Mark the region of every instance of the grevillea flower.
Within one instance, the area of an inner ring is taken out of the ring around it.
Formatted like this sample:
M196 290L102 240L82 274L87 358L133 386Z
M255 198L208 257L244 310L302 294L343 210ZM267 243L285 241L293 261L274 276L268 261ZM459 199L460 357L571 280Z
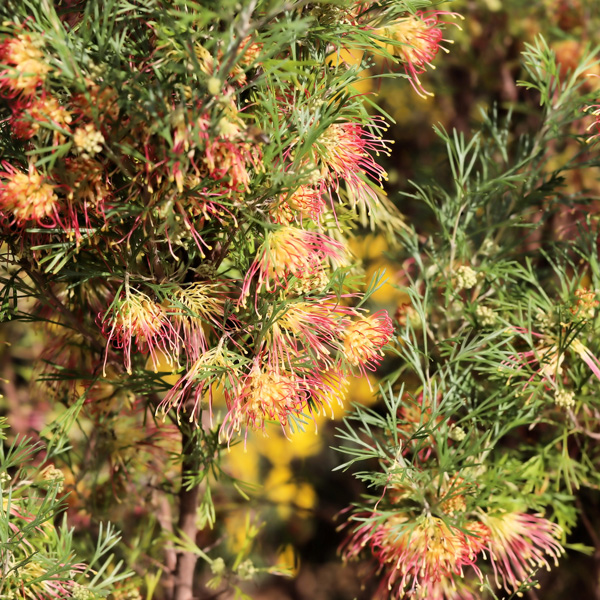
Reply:
M593 128L595 132L587 138L587 143L592 143L596 141L600 136L600 105L591 105L585 107L584 111L592 115L594 119L587 128L588 131Z
M347 122L331 124L318 139L314 146L315 162L320 168L324 183L328 189L338 192L341 183L345 182L350 192L350 202L354 205L369 205L369 201L377 201L377 196L369 177L379 184L388 177L386 172L374 159L371 152L376 154L388 152L386 142L379 137L357 123ZM383 125L374 118L370 126L379 129L383 129Z
M577 299L576 304L570 310L574 317L584 321L589 320L594 318L597 309L600 305L600 301L597 300L597 295L595 291L584 288L580 288L575 291L575 295Z
M239 304L245 305L253 278L257 275L258 279L256 287L257 294L263 287L268 291L273 291L282 287L286 287L291 276L301 278L315 269L315 257L320 265L327 259L337 263L341 261L344 251L343 245L322 233L307 231L299 228L288 226L283 226L274 231L268 232L264 242L259 251L244 280L240 297Z
M42 125L66 129L72 120L72 116L66 108L60 104L56 98L47 94L21 105L19 105L11 120L11 126L15 136L21 139L29 139L39 132ZM61 140L60 132L55 130L54 139L56 143Z
M199 282L188 285L176 288L170 298L170 305L167 311L177 335L181 339L183 348L188 361L192 363L198 360L207 350L206 334L204 329L212 325L222 327L225 298L224 292L219 285Z
M335 418L333 407L336 404L341 407L345 406L342 400L346 397L348 382L342 371L338 369L331 369L325 370L321 369L314 373L310 385L310 397L311 405L314 405L318 411L327 407L331 410L331 418Z
M139 351L144 352L149 351L155 371L159 370L158 366L164 358L172 362L172 356L178 345L178 337L166 315L164 308L151 300L145 293L136 290L128 289L124 298L114 301L112 308L102 316L102 332L107 338L108 345L112 342L117 348L123 348L126 372L131 375L131 356L132 344L134 340ZM105 364L108 352L108 346Z
M112 194L110 179L100 162L80 157L75 159L71 158L65 160L65 171L62 175L62 182L67 192L67 199L70 203L74 203L78 206L72 210L77 213L77 208L82 208L87 226L89 221L89 210L93 209L104 219L104 205L106 201Z
M518 592L522 585L530 583L535 571L541 567L551 568L547 558L553 559L555 565L564 551L557 539L561 531L559 527L541 516L512 512L492 515L481 513L478 520L468 521L460 529L435 516L427 515L411 518L406 513L362 513L357 516L355 525L341 548L345 560L357 557L365 547L369 549L384 575L380 588L380 597L400 600L408 596L423 600L463 600L463 595L456 595L457 588L469 574L464 567L471 567L471 575L483 583L485 577L476 562L479 558L490 560L498 588L503 588L510 593ZM466 585L464 598L476 598Z
M51 69L43 53L36 44L31 36L27 34L20 34L13 37L9 37L0 42L0 63L6 67L0 73L0 90L4 89L9 90L9 94L14 95L21 93L32 96L43 83L47 75Z
M72 565L54 563L49 573L49 560L41 553L42 558L34 558L28 561L19 561L18 557L10 552L3 580L9 587L9 591L14 592L8 597L25 598L33 600L58 600L72 597L73 586L77 585L74 580L75 576L86 571L87 566L81 563Z
M388 50L397 56L399 61L403 64L412 86L419 96L434 95L424 89L419 79L419 75L425 72L427 66L434 68L432 62L440 49L448 51L440 44L444 41L442 27L449 22L440 20L442 16L461 17L456 13L441 11L418 11L414 14L408 14L390 25L383 28L379 33L384 37L399 43L398 45L389 45Z
M382 347L389 342L393 334L393 326L390 318L386 311L382 310L368 317L362 317L349 326L345 332L343 344L343 356L349 364L359 368L362 374L366 376L366 369L375 370L376 366L381 362L383 355Z
M55 192L56 187L46 177L41 174L31 164L27 173L20 171L5 163L5 171L0 173L0 210L5 214L10 217L19 225L23 225L30 221L37 221L40 225L48 217L56 213L58 198Z
M580 357L592 371L596 377L600 380L600 360L582 343L576 339L571 343L571 348L574 352L580 356Z
M340 305L335 298L328 297L315 302L298 302L289 305L284 313L273 326L271 352L279 357L279 360L284 362L289 355L297 356L306 352L311 357L314 365L319 369L333 367L338 353L343 350L343 333L351 323L351 318L357 313L353 308Z
M227 190L242 192L249 190L250 178L249 168L253 168L258 171L261 167L262 154L259 146L250 142L245 134L245 125L238 115L237 106L227 106L226 114L218 121L215 134L210 115L201 115L192 126L187 124L184 115L176 113L174 117L175 130L173 152L184 155L185 160L191 160L196 173L201 176L205 175L220 182ZM183 191L184 172L179 171L180 163L174 163L172 176L178 187L179 191ZM199 150L202 145L201 157ZM198 141L204 142L199 146Z
M557 539L562 531L559 526L540 516L513 512L490 515L482 514L481 519L487 530L485 549L489 554L497 586L502 587L509 592L516 592L522 584L530 581L536 570L543 566L550 571L548 557L557 565L558 559L565 551Z
M245 37L240 45L241 58L238 60L241 64L247 67L251 66L256 63L262 51L264 44L252 40L252 36Z
M524 366L533 367L533 372L523 387L524 390L536 377L540 377L546 384L548 388L556 388L556 377L562 373L562 367L565 357L564 352L560 352L557 343L551 336L531 331L530 335L540 340L538 348L513 354L506 360L500 364L499 371L502 371L506 369L513 370L518 373L522 370ZM527 330L520 328L514 328L518 333L527 334Z
M222 338L217 345L200 355L194 363L188 366L184 374L167 394L157 408L157 414L162 413L164 418L169 410L176 409L178 423L182 412L187 415L189 421L198 424L203 400L207 403L209 410L212 410L213 395L216 389L224 389L239 390L241 386L239 373L240 367L225 347L226 338Z
M300 213L301 217L309 217L318 223L321 215L325 209L325 201L323 200L322 193L319 189L308 185L302 185L292 194L286 200L287 204L292 210Z
M434 595L435 591L446 586L439 585L445 579L451 588L456 576L463 578L465 567L470 566L479 571L475 565L476 555L468 540L468 536L459 529L447 524L439 518L429 515L418 518L411 524L407 516L400 513L386 516L369 515L369 519L356 527L344 545L343 555L346 560L356 557L365 547L369 548L384 574L380 589L381 596L399 600L408 595L425 600L441 600L444 596Z
M300 416L307 404L308 394L306 381L299 379L292 373L284 371L278 371L268 366L262 368L258 358L248 375L244 378L237 390L232 390L226 395L229 411L221 428L221 434L229 440L244 427L254 429L264 429L265 421L275 421L280 423L283 429L287 426L291 416Z

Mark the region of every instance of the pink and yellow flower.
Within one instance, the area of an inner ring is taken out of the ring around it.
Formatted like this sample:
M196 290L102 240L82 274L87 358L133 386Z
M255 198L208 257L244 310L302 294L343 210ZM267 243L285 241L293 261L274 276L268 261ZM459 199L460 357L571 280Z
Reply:
M343 344L343 354L345 359L350 365L358 368L362 374L366 376L366 369L373 371L383 358L382 348L389 342L393 334L393 326L390 318L386 311L382 310L372 315L358 319L346 329Z
M263 429L267 421L279 422L285 431L291 416L299 417L307 404L308 396L306 381L296 377L293 373L282 370L276 370L269 366L262 367L258 358L254 363L252 369L243 380L238 388L226 394L228 402L229 411L221 428L221 433L225 439L230 439L243 428Z
M475 567L476 554L467 540L467 536L459 529L447 524L439 518L429 515L417 518L412 524L406 515L399 513L391 516L381 515L381 520L373 520L373 515L361 525L356 527L344 545L343 556L347 560L355 557L367 546L384 573L380 589L381 597L387 592L386 597L397 600L410 596L425 600L441 600L445 597L433 594L444 587L452 587L455 577L463 578L466 566Z
M323 199L321 190L308 185L302 185L292 194L287 198L286 203L293 211L297 211L301 217L308 217L317 223L325 209L325 203Z
M206 113L198 118L193 125L186 122L184 115L176 114L173 153L182 155L182 161L174 163L171 167L171 177L175 181L180 192L183 191L183 182L187 167L182 170L182 162L191 161L193 172L202 176L206 175L212 179L220 182L226 190L241 192L249 190L251 168L257 171L261 169L262 154L259 145L252 143L245 134L245 125L238 116L237 107L233 103L217 123L216 132L212 132L212 120Z
M164 308L150 299L147 295L139 291L127 290L125 297L114 302L112 308L102 316L102 331L107 339L107 345L112 342L114 346L123 350L124 354L124 365L128 374L131 374L131 353L134 340L139 352L149 352L155 371L159 371L157 366L163 363L165 357L172 362L172 357L178 346L178 336L167 317ZM108 346L105 361L108 355Z
M527 388L531 382L538 378L543 382L546 388L555 390L559 388L558 378L563 372L562 366L565 359L567 350L571 350L580 357L600 381L600 360L577 338L572 339L564 350L560 350L558 341L549 335L526 330L522 328L515 328L516 333L527 334L540 341L538 347L532 350L525 351L514 354L501 363L500 370L509 369L517 373L525 366L531 368L533 372L522 388Z
M222 338L216 346L199 355L196 361L187 367L183 376L179 379L161 402L157 408L157 413L162 413L163 418L169 410L176 409L177 421L180 421L181 413L185 413L189 421L198 424L203 402L207 405L212 419L212 407L215 391L239 390L241 386L240 370L239 366L231 357L226 348L226 338Z
M256 288L257 294L264 287L267 291L271 292L283 287L287 287L290 277L296 277L301 279L314 270L315 266L315 258L318 264L322 264L326 259L339 264L345 251L343 245L322 233L309 231L291 226L283 226L275 230L267 233L265 240L259 251L244 280L240 297L238 304L245 305L253 280L257 275Z
M564 551L557 539L561 529L543 517L514 512L491 515L481 513L480 520L468 521L460 529L435 516L425 515L411 519L407 514L399 512L395 514L366 513L357 515L357 523L341 549L345 560L354 559L367 547L384 574L379 591L381 597L399 600L409 596L422 600L452 600L464 597L456 595L457 585L465 582L470 574L464 569L471 566L470 575L483 583L485 577L477 563L478 559L488 559L491 563L497 586L511 593L518 593L523 584L530 584L536 570L541 567L550 568L548 557L556 564ZM465 598L477 597L465 586Z
M39 132L41 128L45 126L55 128L66 129L72 120L72 116L66 108L60 104L55 97L48 95L44 95L20 106L15 111L11 120L11 125L15 136L21 139L29 139ZM60 140L60 132L55 129L54 134L54 139L56 143Z
M177 336L181 340L183 350L189 363L197 361L208 349L207 345L205 327L208 331L212 326L220 328L222 326L225 298L224 290L219 284L211 283L198 282L176 288L171 296L171 301L168 310L169 317Z
M57 215L58 198L56 194L56 186L40 173L31 164L27 173L20 171L5 163L5 171L0 174L0 210L20 226L35 220L40 226L47 218Z
M330 368L334 366L338 353L343 350L343 331L350 326L352 317L357 313L353 308L342 305L332 297L328 297L316 302L299 302L291 304L273 327L273 336L272 352L278 356L283 357L288 356L290 352L296 355L306 352L319 368Z
M509 592L517 592L522 584L529 582L540 566L550 570L549 557L556 566L560 557L565 551L557 540L561 531L559 526L538 515L530 515L525 513L507 512L490 515L482 514L481 519L487 530L487 542L484 548L488 552L494 573L497 586L502 587Z
M414 14L408 14L390 25L383 28L380 32L383 37L395 41L396 45L388 45L388 50L395 55L403 65L412 86L419 96L424 97L432 94L424 89L418 76L425 72L427 66L435 68L432 63L440 49L448 51L441 45L444 41L442 27L449 22L439 19L444 16L459 17L456 13L441 11L418 11Z
M0 42L0 63L6 66L0 73L0 90L8 90L8 95L17 95L21 93L25 95L33 95L38 88L42 86L51 69L44 54L30 35L22 33L13 37L9 37Z
M338 193L342 182L346 184L350 192L350 201L352 206L361 205L369 205L370 201L377 201L377 193L373 188L374 182L379 185L387 178L386 172L375 160L372 154L388 153L386 142L359 124L350 122L331 124L318 139L314 146L315 162L320 168L325 187L329 190ZM374 119L370 126L380 129L384 127Z
M584 111L592 115L594 119L587 128L587 130L593 129L594 133L587 138L587 143L592 143L596 141L600 136L600 104L598 105L592 105L584 107Z

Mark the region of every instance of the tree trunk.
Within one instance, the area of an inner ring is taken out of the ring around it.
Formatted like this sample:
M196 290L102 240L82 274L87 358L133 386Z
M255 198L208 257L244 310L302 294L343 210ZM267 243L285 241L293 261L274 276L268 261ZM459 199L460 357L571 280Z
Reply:
M179 516L177 532L184 540L188 538L195 543L197 531L196 518L200 490L200 486L196 485L186 490L185 481L185 475L197 475L200 463L194 447L195 438L188 424L182 424L182 453L183 457L182 468L181 488L179 494ZM174 585L173 600L191 600L193 596L194 573L197 560L197 556L192 552L181 550L177 554L177 560L174 575Z

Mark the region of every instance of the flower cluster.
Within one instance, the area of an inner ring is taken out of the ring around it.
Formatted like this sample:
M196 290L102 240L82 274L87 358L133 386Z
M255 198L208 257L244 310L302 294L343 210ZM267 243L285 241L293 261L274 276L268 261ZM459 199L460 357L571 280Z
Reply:
M425 97L432 94L424 89L418 76L426 71L427 66L435 68L432 63L440 49L447 51L441 44L448 41L443 38L443 26L449 23L456 25L458 24L442 20L446 17L460 17L457 13L442 11L417 11L416 13L407 15L384 27L381 32L382 36L394 43L389 45L389 50L403 66L413 88L420 96Z
M458 484L447 486L452 503L442 497L440 504L441 517L426 513L420 516L400 511L398 498L388 512L378 508L370 513L358 513L350 523L351 529L341 551L345 560L355 559L367 548L383 575L377 597L399 599L408 596L425 600L450 600L466 598L476 600L479 596L476 582L484 583L486 564L490 564L496 586L510 593L517 593L532 580L540 567L550 568L550 560L555 565L564 551L557 538L562 534L560 528L542 516L518 512L466 512L465 489ZM393 495L394 489L390 486L387 493ZM460 519L455 517L454 512L459 512Z
M0 226L8 265L17 266L26 293L39 299L31 313L48 323L44 373L48 393L93 421L90 446L97 450L113 496L122 498L125 489L157 488L153 473L129 477L144 470L139 457L153 455L162 430L171 449L169 419L193 465L183 462L182 497L208 473L221 446L275 421L286 432L342 400L347 380L377 370L395 331L386 310L369 311L349 248L348 231L356 223L373 226L398 213L381 188L387 174L377 158L389 152L384 119L370 114L363 99L346 91L360 76L332 65L330 54L364 35L381 40L381 21L400 28L414 16L391 5L373 12L368 2L352 2L342 10L344 27L335 45L337 20L328 20L330 32L310 26L320 9L299 6L299 28L283 26L279 14L258 3L226 8L208 25L205 7L175 5L165 12L159 3L151 3L142 11L126 2L99 28L97 11L84 9L81 2L65 2L58 12L3 22L0 38L0 95L6 116L2 130L13 144L3 158L0 174ZM54 490L75 486L55 468L45 469L37 485ZM402 33L402 45L420 53L423 31L417 26ZM61 596L89 597L88 590L76 577L59 591ZM413 77L432 58L410 53L402 58ZM437 14L417 17L438 32ZM153 471L157 463L148 458L146 471ZM290 78L289 64L298 66Z
M4 163L0 178L0 214L16 258L27 252L33 270L41 267L57 276L66 267L85 274L86 285L103 289L93 324L85 323L84 339L91 340L99 329L106 342L103 373L133 373L138 368L177 372L179 379L158 405L198 424L203 405L211 408L214 390L221 387L227 408L222 431L229 437L244 428L261 428L270 420L286 426L291 418L338 400L346 378L352 373L363 376L377 367L394 332L388 313L351 308L360 294L343 287L351 256L343 240L344 222L362 218L380 203L385 172L375 159L389 148L381 135L386 126L382 118L368 115L358 98L345 99L323 82L301 89L279 79L276 85L254 84L267 76L262 57L290 58L290 50L269 37L224 38L195 44L193 54L163 33L148 29L152 57L126 65L127 96L113 84L110 64L86 60L74 85L50 37L37 34L33 22L7 29L0 43L0 54L6 67L0 80L0 92L13 112L8 124L27 151L27 163ZM155 69L173 68L175 102L147 93L156 84ZM348 12L350 26L382 36L369 21L373 16L361 6ZM74 292L66 299L51 281L51 292L67 311L78 307ZM419 27L403 33L402 44L422 45ZM279 125L277 147L263 126L275 117ZM181 75L176 64L191 60L197 65L193 75ZM321 68L324 82L336 75L327 62ZM400 17L390 12L400 30L413 16ZM433 16L417 16L430 29ZM333 282L342 283L342 292L332 295Z

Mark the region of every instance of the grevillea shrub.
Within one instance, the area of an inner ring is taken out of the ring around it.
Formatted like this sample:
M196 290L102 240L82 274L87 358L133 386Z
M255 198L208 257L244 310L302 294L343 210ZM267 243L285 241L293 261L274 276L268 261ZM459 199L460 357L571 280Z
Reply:
M388 119L359 88L369 77L397 77L413 94L428 96L422 80L460 29L461 17L426 0L312 2L151 0L6 0L0 8L0 226L2 234L1 315L8 333L18 320L35 329L41 352L31 374L30 400L47 418L35 441L13 435L0 454L0 596L8 598L161 598L176 600L245 594L244 582L285 571L252 548L261 528L248 522L240 550L231 558L208 533L235 492L246 493L223 467L230 449L280 429L293 445L295 431L313 427L343 402L347 388L379 371L380 409L354 407L339 430L339 450L349 456L340 469L368 461L356 477L367 484L368 495L339 514L342 561L361 560L378 578L372 592L379 598L465 599L520 594L535 585L540 567L554 567L568 546L567 535L577 522L577 488L595 486L599 362L595 329L599 271L593 194L561 192L562 174L596 165L598 103L586 82L594 67L592 50L565 75L542 37L524 53L524 86L540 105L538 130L512 137L509 120L492 112L472 138L436 128L449 156L438 182L411 185L395 204L385 194ZM369 303L382 278L366 281L351 249L355 236L368 229L387 235L404 301L394 313ZM402 217L403 207L423 205L429 214L425 225ZM573 150L562 163L559 149L567 143ZM119 521L120 537L106 517Z

